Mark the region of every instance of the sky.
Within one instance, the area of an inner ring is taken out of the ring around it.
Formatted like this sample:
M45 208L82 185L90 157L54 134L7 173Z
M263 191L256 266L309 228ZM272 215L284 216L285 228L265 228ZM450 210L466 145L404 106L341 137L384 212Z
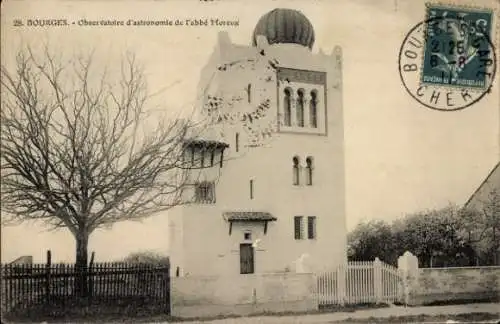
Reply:
M218 31L226 30L233 43L250 44L253 28L263 14L277 7L297 9L303 12L314 26L316 37L313 52L330 53L336 44L343 48L344 104L347 223L349 231L361 221L376 219L392 220L415 211L443 207L450 203L463 204L500 159L500 100L497 74L492 92L471 107L456 112L439 112L424 107L408 95L401 82L398 70L398 53L404 38L413 26L425 19L424 1L407 0L271 1L119 1L88 1L2 1L1 34L2 64L8 64L21 43L39 46L43 41L51 48L66 54L94 51L97 63L106 66L117 62L125 51L132 51L145 68L150 92L159 92L156 101L160 111L182 112L191 110L195 99L200 72L214 49ZM108 230L98 230L90 239L90 250L96 251L96 259L104 261L123 257L130 252L152 250L164 253L168 247L168 230L164 215L157 215L141 223L121 223ZM17 227L1 227L2 262L8 262L22 255L33 255L36 263L44 261L46 249L51 249L54 261L72 261L74 257L74 240L68 231L47 232L37 224L25 224ZM204 18L237 21L237 26L136 26L78 26L78 20L151 20L200 19ZM13 19L66 19L77 24L66 27L13 27ZM473 4L498 10L495 46L499 45L498 13L500 1L484 0ZM455 0L456 5L468 2Z

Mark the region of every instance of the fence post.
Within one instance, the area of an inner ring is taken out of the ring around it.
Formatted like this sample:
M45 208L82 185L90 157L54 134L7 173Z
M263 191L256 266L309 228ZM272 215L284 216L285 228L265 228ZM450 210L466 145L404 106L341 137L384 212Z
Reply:
M374 290L376 302L378 304L382 302L383 298L383 293L382 272L382 263L378 257L376 257L373 263L374 271Z
M46 272L45 284L46 284L45 288L46 297L46 301L50 303L51 295L51 251L49 250L47 250L47 259L45 272Z

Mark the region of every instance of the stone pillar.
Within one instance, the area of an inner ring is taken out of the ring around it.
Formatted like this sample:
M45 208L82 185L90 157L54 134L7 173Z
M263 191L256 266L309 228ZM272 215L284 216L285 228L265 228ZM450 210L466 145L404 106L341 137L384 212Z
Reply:
M415 303L414 298L418 284L419 271L418 262L418 258L410 252L406 251L403 255L398 258L398 269L402 278L401 297L405 305L414 305Z
M382 263L378 257L376 257L373 264L374 268L374 291L376 299L376 303L378 304L382 302L383 300L383 293L382 272Z
M344 306L347 300L347 296L346 285L348 266L346 262L345 264L340 265L337 270L337 283L338 301L342 307L343 306Z

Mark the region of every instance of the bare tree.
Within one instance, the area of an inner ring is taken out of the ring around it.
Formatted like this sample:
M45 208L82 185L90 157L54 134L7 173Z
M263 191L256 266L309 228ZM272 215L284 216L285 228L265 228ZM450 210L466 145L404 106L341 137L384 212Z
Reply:
M111 82L108 73L96 69L91 55L65 64L46 49L40 59L29 48L19 52L14 66L10 69L2 64L1 73L1 125L2 221L18 221L35 220L42 221L54 228L68 228L76 239L76 267L87 266L89 236L95 229L126 220L138 220L183 203L183 190L189 183L182 156L185 141L192 126L188 120L179 118L152 124L147 112L148 95L144 74L131 54L122 60L116 82Z

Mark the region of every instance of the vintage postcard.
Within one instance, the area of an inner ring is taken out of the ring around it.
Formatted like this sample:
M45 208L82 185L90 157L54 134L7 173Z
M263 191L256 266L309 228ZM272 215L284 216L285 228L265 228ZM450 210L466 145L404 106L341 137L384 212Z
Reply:
M216 323L274 323L399 322L494 321L500 319L500 2L496 0L280 0L272 1L214 0L114 1L110 0L4 1L1 5L1 201L1 300L2 322L162 322L223 319Z

